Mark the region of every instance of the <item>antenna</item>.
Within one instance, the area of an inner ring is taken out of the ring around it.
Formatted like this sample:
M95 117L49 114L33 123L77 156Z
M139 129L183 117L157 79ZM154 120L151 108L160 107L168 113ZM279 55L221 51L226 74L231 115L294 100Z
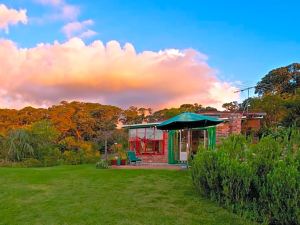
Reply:
M235 91L233 92L235 93L247 91L248 97L246 101L246 105L243 110L243 115L246 107L247 113L248 114L249 103L248 105L250 94L250 90L255 88L255 86L251 86L253 87L249 87Z

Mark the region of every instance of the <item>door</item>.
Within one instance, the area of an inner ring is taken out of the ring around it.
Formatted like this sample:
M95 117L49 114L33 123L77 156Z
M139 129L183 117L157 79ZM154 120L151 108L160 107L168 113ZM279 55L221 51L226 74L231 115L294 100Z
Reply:
M189 143L188 139L189 141L189 134L188 130L181 130L180 132L179 139L179 143L180 143L179 147L180 155L179 154L180 161L187 161L188 155Z

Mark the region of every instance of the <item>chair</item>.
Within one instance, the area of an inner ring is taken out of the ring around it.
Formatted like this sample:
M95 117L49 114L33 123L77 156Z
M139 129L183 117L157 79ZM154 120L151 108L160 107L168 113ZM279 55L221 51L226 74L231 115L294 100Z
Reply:
M134 163L137 164L137 163L142 161L141 159L137 157L134 151L127 151L127 156L129 163L130 164Z

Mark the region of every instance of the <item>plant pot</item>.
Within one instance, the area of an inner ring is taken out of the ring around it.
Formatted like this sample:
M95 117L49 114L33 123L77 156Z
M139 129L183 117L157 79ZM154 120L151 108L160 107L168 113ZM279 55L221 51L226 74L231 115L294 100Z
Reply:
M117 160L116 159L112 159L111 161L111 165L117 165Z
M121 158L117 159L117 164L118 166L121 165L121 159L119 159Z
M121 165L126 165L127 160L125 159L121 159Z

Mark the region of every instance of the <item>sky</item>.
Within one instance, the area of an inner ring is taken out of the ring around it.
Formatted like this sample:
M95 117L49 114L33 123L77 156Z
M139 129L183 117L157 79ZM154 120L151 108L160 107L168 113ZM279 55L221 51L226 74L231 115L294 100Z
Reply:
M223 102L242 101L248 93L237 94L236 90L254 86L260 79L272 69L300 61L300 35L298 10L300 6L300 1L278 0L253 1L151 0L101 0L97 1L69 0L2 0L0 4L0 107L20 108L29 105L37 107L46 107L64 100L73 100L97 102L125 107L133 105L156 108L178 106L184 103L195 103L214 106L220 108Z

